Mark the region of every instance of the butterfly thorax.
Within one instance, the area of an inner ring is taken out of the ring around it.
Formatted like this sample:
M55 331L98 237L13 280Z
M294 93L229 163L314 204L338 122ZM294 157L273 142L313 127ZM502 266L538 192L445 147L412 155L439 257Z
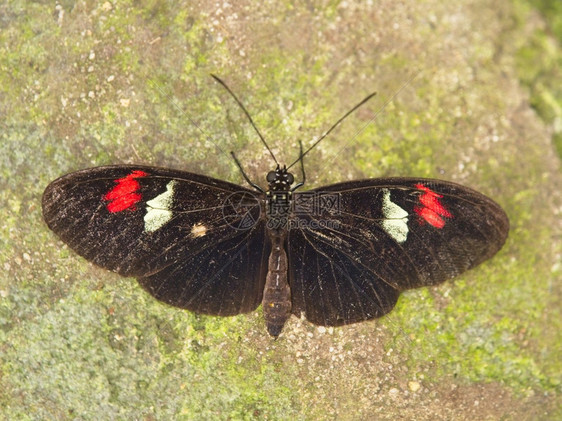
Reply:
M276 171L271 171L267 174L268 190L266 194L267 200L267 228L271 230L286 230L288 222L291 205L292 196L291 187L294 181L294 176L288 172L287 167L277 167Z

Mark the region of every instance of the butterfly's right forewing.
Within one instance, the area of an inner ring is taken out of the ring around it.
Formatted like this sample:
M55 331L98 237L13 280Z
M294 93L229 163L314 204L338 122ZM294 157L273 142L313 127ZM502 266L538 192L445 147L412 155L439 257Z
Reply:
M201 313L226 316L254 310L261 301L269 248L260 212L260 201L254 197L252 191L230 183L187 172L152 167L132 166L110 166L84 170L61 177L48 186L43 197L43 213L48 226L66 243L79 254L100 266L126 276L135 276L143 287L155 297L169 304Z

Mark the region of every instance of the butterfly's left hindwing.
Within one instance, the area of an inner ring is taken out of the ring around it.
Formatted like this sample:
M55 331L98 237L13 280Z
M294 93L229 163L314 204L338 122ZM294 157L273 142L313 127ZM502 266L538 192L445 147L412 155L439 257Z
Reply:
M471 189L454 183L428 179L391 178L387 179L361 180L327 186L307 192L294 194L295 212L287 241L289 254L289 277L293 299L293 312L298 315L303 311L311 322L323 325L342 325L381 316L391 310L395 304L400 291L440 283L455 276L493 256L502 246L507 238L509 223L505 212L491 199ZM298 205L316 200L315 208Z
M258 201L239 215L234 211L224 217L231 194L254 196L252 191L230 183L186 172L159 168L138 166L110 166L89 169L69 174L56 180L47 187L43 196L43 212L46 223L60 238L79 254L98 265L126 276L135 276L146 290L159 299L173 305L206 314L231 315L254 310L260 304L267 265L268 247Z

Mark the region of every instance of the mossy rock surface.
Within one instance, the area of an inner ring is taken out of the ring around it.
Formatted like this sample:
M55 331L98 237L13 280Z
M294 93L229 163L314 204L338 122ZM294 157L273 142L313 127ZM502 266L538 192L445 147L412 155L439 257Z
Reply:
M99 2L8 2L0 7L0 413L6 419L366 420L480 420L561 419L562 325L560 312L562 267L560 139L562 112L559 78L561 20L549 12L559 7L549 2L463 0L454 2L436 0L272 2L173 2L154 0ZM310 144L346 111L372 91L378 94L306 157L308 187L363 177L400 176L438 177L468 185L494 198L508 213L512 226L507 244L493 259L445 284L403 293L395 310L383 319L335 329L320 328L293 317L277 342L267 335L260 311L231 318L206 317L171 308L152 299L131 279L124 279L89 264L60 243L42 222L40 202L43 190L56 176L86 167L116 163L135 163L180 168L240 183L244 181L228 153L233 149L251 177L260 182L273 163L238 107L210 75L220 75L244 103L280 161L290 163L298 157L298 141Z

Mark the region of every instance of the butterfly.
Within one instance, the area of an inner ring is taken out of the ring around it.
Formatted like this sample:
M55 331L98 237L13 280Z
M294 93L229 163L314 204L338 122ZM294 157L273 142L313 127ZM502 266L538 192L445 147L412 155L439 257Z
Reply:
M396 177L348 181L305 191L295 191L306 182L301 145L302 180L297 183L289 168L278 165L266 175L267 190L251 182L234 155L234 159L252 188L185 171L140 165L119 165L90 168L64 175L47 186L42 199L43 216L48 227L75 252L97 265L128 277L136 277L140 285L155 298L170 305L202 314L228 316L251 312L261 304L267 329L271 337L278 337L290 315L303 316L312 323L325 326L339 326L381 317L393 309L401 291L438 284L452 278L494 256L506 241L510 225L506 214L496 202L477 191L455 183L433 179ZM255 127L249 115L233 93L229 90Z

